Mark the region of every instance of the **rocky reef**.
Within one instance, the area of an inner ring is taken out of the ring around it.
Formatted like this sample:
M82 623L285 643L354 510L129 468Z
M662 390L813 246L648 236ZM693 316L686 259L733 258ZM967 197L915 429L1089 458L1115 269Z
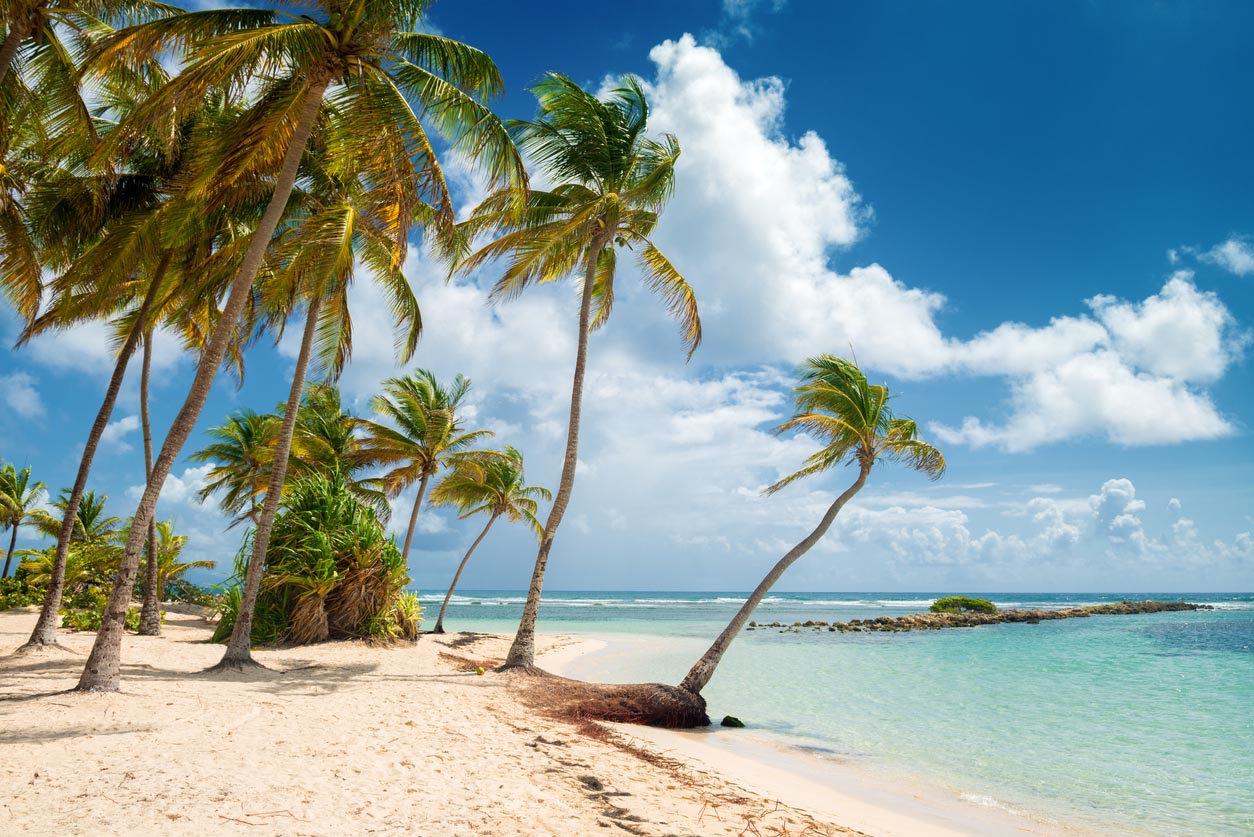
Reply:
M1190 603L1181 601L1125 601L1119 603L1052 609L1009 609L993 613L971 612L918 613L901 616L839 622L811 621L787 623L750 623L748 629L779 629L790 632L805 630L836 632L894 632L972 627L1001 623L1023 623L1034 624L1044 621L1074 618L1085 618L1096 615L1122 615L1205 610L1213 609L1210 605Z

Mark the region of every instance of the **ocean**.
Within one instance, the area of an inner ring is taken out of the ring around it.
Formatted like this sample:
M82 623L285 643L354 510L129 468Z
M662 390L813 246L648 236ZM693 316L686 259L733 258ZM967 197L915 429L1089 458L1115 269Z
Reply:
M1059 607L1134 599L1180 599L1214 605L1213 611L1100 617L897 634L784 633L761 629L741 633L705 691L712 719L735 714L757 733L896 779L927 783L971 803L1111 832L1193 835L1254 835L1254 594L1129 594L982 594L1002 607ZM540 632L662 638L656 642L621 642L608 653L576 663L575 676L604 681L677 683L742 602L745 594L729 593L547 592L540 614ZM938 593L780 593L768 597L753 617L756 622L837 621L924 611ZM512 633L520 616L523 593L470 591L454 597L445 623L448 629ZM423 601L432 619L440 602Z

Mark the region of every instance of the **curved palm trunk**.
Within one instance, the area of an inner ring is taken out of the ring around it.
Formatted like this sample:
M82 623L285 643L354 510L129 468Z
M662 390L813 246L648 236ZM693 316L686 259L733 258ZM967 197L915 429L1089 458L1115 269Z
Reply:
M500 514L493 514L480 534L470 547L460 563L441 607L433 633L439 634L444 633L443 622L446 610L463 571L468 561L475 550L487 535L489 530Z
M264 570L267 549L285 482L290 452L305 382L308 363L317 328L318 312L321 300L315 296L308 303L305 326L279 438L276 443L274 463L270 475L261 515L256 525L252 552L246 571L240 606L229 642L223 658L215 668L238 668L248 665L258 665L251 656L251 632L256 602Z
M102 403L87 438L74 483L68 498L55 552L52 575L38 621L29 639L18 651L25 651L56 646L59 611L64 592L64 577L68 553L74 531L79 506L85 490L97 447L110 418L118 396L129 361L143 332L143 327L155 298L171 256L166 253L142 302L136 323L120 351Z
M760 602L783 574L795 561L809 550L827 531L841 509L865 484L870 468L869 464L861 466L858 479L833 502L816 528L803 540L791 549L771 570L749 597L728 625L679 685L682 689L697 695L707 685L722 657Z
M581 297L576 363L573 378L566 450L558 490L545 526L520 624L502 669L531 667L534 663L534 632L547 563L554 539L571 497L576 467L583 387L585 375L597 257L607 242L598 236L590 248Z
M328 79L318 78L311 80L268 207L253 234L237 275L231 285L225 306L204 349L186 400L173 422L154 465L153 472L132 521L119 572L104 613L101 626L77 687L86 691L118 691L124 618L148 524L155 514L156 503L164 482L187 438L191 434L238 322L246 300L294 186L301 157L314 127Z
M420 507L430 480L431 473L424 472L421 478L417 495L413 505L402 553L408 563L408 555L416 528Z
M9 576L10 566L15 549L18 530L16 523L11 526L12 532L10 543L7 553L4 566L3 574L0 574L0 578L6 578Z
M160 594L158 578L158 567L159 561L156 522L155 517L149 523L147 539L147 562L143 604L138 631L139 635L150 636L160 636ZM144 453L146 482L152 480L153 448L149 404L149 392L152 350L153 329L149 328L144 337L140 386L140 406Z

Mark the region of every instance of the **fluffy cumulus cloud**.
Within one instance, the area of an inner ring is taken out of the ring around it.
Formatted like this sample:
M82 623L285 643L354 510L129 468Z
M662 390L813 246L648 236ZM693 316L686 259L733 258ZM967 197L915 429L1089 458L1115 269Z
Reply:
M140 420L138 416L130 415L108 423L100 438L103 444L112 446L119 451L127 451L133 449L126 437L140 428Z
M1254 274L1254 242L1246 238L1233 237L1219 244L1202 254L1202 259L1219 266L1239 276L1245 276Z
M24 418L36 418L45 414L45 408L36 385L34 377L24 372L15 372L8 375L0 376L0 399L8 410Z

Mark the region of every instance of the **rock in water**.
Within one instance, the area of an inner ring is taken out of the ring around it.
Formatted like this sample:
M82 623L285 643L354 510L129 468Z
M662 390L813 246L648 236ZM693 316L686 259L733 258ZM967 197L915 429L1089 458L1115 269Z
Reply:
M745 726L744 722L734 716L728 715L721 720L721 726L725 727L740 728L744 728Z

